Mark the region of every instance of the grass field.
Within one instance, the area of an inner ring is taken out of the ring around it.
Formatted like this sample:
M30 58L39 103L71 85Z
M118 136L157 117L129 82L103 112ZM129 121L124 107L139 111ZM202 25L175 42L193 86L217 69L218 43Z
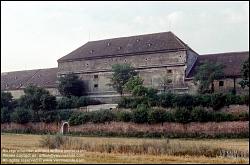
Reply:
M157 154L153 154L137 153L128 149L121 153L118 149L108 150L101 150L103 146L113 147L118 146L132 146L137 147L137 149L147 146L151 146L155 145L160 147L166 145L166 139L150 139L142 138L144 139L132 138L114 138L92 137L68 137L71 141L70 146L64 146L59 149L52 149L48 150L48 148L41 147L40 142L44 135L7 134L1 134L1 163L20 163L27 161L26 163L79 163L249 163L249 157L224 157L222 156L210 157L191 155L185 155ZM169 139L168 143L170 147L177 147L170 150L176 150L183 147L191 150L194 148L208 146L214 149L218 148L227 150L238 151L249 153L249 139L176 139ZM88 143L88 148L84 147ZM78 148L82 150L73 149L75 148Z

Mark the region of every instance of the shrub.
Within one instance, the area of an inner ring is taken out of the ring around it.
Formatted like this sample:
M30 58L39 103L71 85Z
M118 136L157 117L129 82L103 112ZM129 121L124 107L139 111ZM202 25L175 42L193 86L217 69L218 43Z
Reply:
M118 112L117 115L117 119L118 121L129 122L132 120L132 113L127 111L120 111L122 112Z
M242 104L242 101L240 96L231 94L227 94L226 96L225 94L225 105L228 106L234 104Z
M241 95L241 100L243 104L248 105L249 105L249 95L243 95L242 97Z
M60 121L65 120L69 120L70 116L72 115L73 111L69 109L64 109L66 110L57 110L57 111Z
M204 108L200 107L194 107L191 112L191 121L206 122L207 120L207 112L208 111L204 110Z
M159 100L158 102L159 98L157 94L157 90L153 88L148 88L146 92L146 98L148 101L148 105L151 106L159 105Z
M73 108L74 104L72 100L72 99L65 97L63 97L59 99L58 102L57 109L62 109Z
M185 123L187 123L191 121L191 117L190 119L191 114L191 110L183 107L181 107L177 108L174 112L174 117L176 122Z
M164 121L167 122L174 122L175 121L174 116L175 115L171 112L165 112L164 117Z
M173 107L174 105L174 101L175 95L171 93L163 93L159 95L159 102L160 106L165 107Z
M41 140L40 141L40 146L42 147L46 147L50 149L58 149L69 140L68 138L61 135L61 134L57 134L55 135L51 135L43 136Z
M82 96L80 97L79 97L76 104L78 104L75 106L79 107L83 107L88 105L89 103L89 101L90 99L86 97Z
M2 92L1 90L1 108L5 107L12 108L13 97L11 93L9 92Z
M224 107L226 100L226 96L220 93L221 94L213 94L211 95L211 99L210 108L211 106L214 110L218 110L223 107Z
M149 112L148 117L148 121L151 123L162 123L162 125L165 120L166 119L165 116L166 111L162 109L155 109L150 111Z
M235 116L231 114L220 112L210 112L208 115L208 119L211 121L219 122L226 121L233 121L235 120Z
M142 85L137 85L139 86L135 86L132 91L132 95L135 96L145 96L147 92L147 88Z
M77 112L79 113L74 113L70 116L69 120L69 124L72 125L80 125L90 121L91 118L90 113L86 112L80 112L82 113Z
M176 107L187 107L189 108L193 106L194 102L193 96L186 94L182 95L176 95L175 100L174 98L174 103Z
M97 111L91 112L91 121L94 123L103 123L113 121L115 121L116 118L114 117L116 117L114 113L110 110L101 110Z
M11 112L10 111L7 107L3 107L2 109L1 107L1 123L11 122L10 121L10 116Z
M132 116L133 116L132 121L136 123L143 123L148 122L148 111L149 111L148 107L144 104L139 104L141 105L138 105L137 109L134 110Z
M53 110L55 111L42 112L41 117L40 119L42 119L40 120L46 123L49 123L57 121L57 122L60 121L60 117L58 111Z
M148 105L148 99L145 97L123 97L118 103L118 107L121 108L138 108L136 107L140 104L143 104Z
M50 110L55 109L57 105L56 98L57 97L47 94L43 94L45 95L42 95L40 99L41 103L41 109L46 110Z
M25 109L20 107L16 108L15 108L14 112L11 115L11 121L14 122L22 124L27 123L30 121L31 121L31 111L29 109Z

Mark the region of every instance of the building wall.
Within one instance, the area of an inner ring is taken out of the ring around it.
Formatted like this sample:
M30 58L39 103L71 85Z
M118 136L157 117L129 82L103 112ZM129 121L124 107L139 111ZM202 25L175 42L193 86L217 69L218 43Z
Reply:
M23 95L24 95L24 90L22 89L19 89L15 90L7 90L3 92L10 92L12 95L14 99L18 99L19 98ZM59 91L55 88L44 88L49 91L51 95L58 96L60 95Z
M160 53L150 54L130 56L122 57L118 57L98 59L86 60L58 63L58 75L65 74L72 72L77 73L84 82L87 89L88 94L95 95L110 94L114 94L116 93L110 84L111 76L112 78L111 66L114 64L121 64L125 63L130 64L139 72L139 76L144 80L144 85L148 87L161 88L161 82L163 77L166 76L170 77L173 81L173 88L181 88L186 87L184 81L186 66L186 51L178 51L180 52Z
M234 86L234 79L232 78L227 78L217 81L214 82L215 91L220 92L231 92L233 90ZM235 82L236 88L236 93L239 94L249 94L249 88L242 89L239 83L242 79L240 78L236 78ZM220 81L223 82L223 86L220 86Z

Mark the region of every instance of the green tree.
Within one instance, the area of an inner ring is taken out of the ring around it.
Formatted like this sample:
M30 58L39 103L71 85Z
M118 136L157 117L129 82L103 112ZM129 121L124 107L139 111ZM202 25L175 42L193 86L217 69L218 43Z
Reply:
M11 115L11 121L14 122L22 124L27 123L30 121L31 121L32 116L31 115L31 111L28 109L26 109L19 107L18 108L17 107Z
M248 60L247 60L242 64L241 71L242 76L243 80L240 81L240 84L243 89L245 88L245 86L249 87L249 57Z
M214 81L217 80L218 80L224 77L224 72L223 70L224 66L220 64L215 64L210 62L206 62L200 66L197 71L197 72L194 77L194 82L196 85L198 81L199 83L199 92L202 93L213 93L214 91ZM210 87L211 85L211 89Z
M142 86L143 84L143 78L142 80L139 76L136 76L129 78L128 82L126 82L124 86L126 91L132 92L135 87L138 86Z
M45 94L47 95L42 95L40 99L41 103L41 109L45 110L49 110L47 111L51 110L56 109L57 104L56 97L51 95L49 95Z
M10 92L2 92L1 90L1 108L4 107L12 108L10 107L12 107L13 97Z
M81 80L79 78L76 74L72 73L70 73L66 75L59 78L59 84L58 89L61 94L62 95L67 97L74 96L83 96L85 93L84 82Z
M150 123L161 123L163 126L163 121L164 123L166 116L165 118L166 112L166 111L162 109L156 109L152 110L149 112L148 119Z
M7 107L1 107L1 123L11 122L10 121L10 116L11 112L10 111Z
M37 114L39 110L43 110L45 111L53 109L57 108L56 107L56 100L55 96L50 95L50 93L46 90L43 88L35 86L29 86L24 89L24 91L25 95L21 96L21 97L19 100L19 104L22 108L23 107L34 110L36 113Z
M132 121L136 123L144 123L148 122L148 116L149 110L148 108L145 104L141 104L137 106L137 110L136 108L132 113Z
M122 95L123 93L124 86L129 80L131 78L137 75L137 73L134 68L127 64L116 64L112 66L112 72L113 72L111 80L111 84L116 91Z

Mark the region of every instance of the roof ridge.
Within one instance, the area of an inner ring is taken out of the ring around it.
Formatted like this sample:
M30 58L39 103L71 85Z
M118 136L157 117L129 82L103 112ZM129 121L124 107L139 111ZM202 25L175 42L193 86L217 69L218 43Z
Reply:
M173 33L170 31L166 31L168 32L163 32L151 33L147 34L149 33L146 34L136 35L127 36L123 37L119 37L111 38L97 40L89 41L85 44L92 42L102 41L116 39L121 39L135 37L139 37L149 35L153 35L167 33Z

